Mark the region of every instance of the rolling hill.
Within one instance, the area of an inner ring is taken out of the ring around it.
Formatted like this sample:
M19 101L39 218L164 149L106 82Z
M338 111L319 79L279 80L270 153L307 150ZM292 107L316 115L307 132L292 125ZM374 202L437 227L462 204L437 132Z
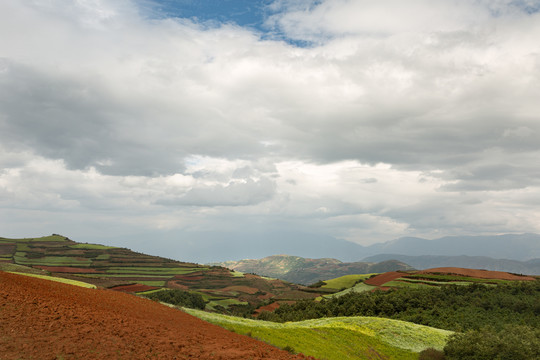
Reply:
M214 314L192 309L185 309L186 312L209 322L241 334L245 334L281 348L287 348L320 359L334 360L345 359L393 359L397 360L418 359L418 353L427 348L443 349L448 337L452 332L402 321L371 317L339 317L283 323L246 319L218 314Z
M24 273L30 272L39 275L52 276L93 285L97 287L141 294L161 289L175 289L188 290L202 295L209 309L221 308L222 310L243 308L250 309L259 307L270 299L288 301L318 297L317 293L302 286L275 279L270 279L251 274L245 274L217 266L206 266L178 261L134 252L129 249L92 244L78 243L58 234L40 238L16 239L0 238L0 270Z
M286 255L275 255L256 260L250 260L230 261L211 264L226 267L232 270L248 273L254 273L259 275L273 277L295 283L307 285L312 284L320 280L324 280L346 275L355 274L378 273L382 272L413 269L412 267L404 263L393 260L389 260L375 263L373 262L361 262L345 263L333 258L312 259Z

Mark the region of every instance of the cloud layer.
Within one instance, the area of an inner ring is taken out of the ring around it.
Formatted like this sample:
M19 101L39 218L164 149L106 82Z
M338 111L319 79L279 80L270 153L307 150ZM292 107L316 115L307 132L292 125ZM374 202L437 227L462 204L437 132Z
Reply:
M90 233L99 238L100 231L122 235L140 230L219 231L286 227L301 231L321 233L365 244L405 235L432 236L510 232L539 232L540 159L540 17L538 1L288 1L270 2L265 33L228 23L199 23L187 19L150 16L148 2L83 0L73 2L20 0L0 3L0 163L0 224L7 237L63 231L74 238Z

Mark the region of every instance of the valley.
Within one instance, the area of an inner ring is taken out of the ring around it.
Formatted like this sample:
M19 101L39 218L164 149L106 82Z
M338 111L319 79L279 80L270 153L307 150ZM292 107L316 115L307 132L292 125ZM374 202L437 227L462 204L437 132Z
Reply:
M535 359L538 336L540 284L539 277L502 272L449 267L415 270L406 264L395 261L382 263L342 263L334 259L308 259L282 255L264 258L257 268L241 268L232 266L233 262L217 265L202 265L142 254L123 248L75 242L60 234L37 238L13 239L0 238L0 264L2 287L2 347L7 349L5 359L40 359L42 352L64 359L116 357L174 359L194 358L207 359L278 359L309 358L330 360L347 359L430 359L429 355L450 359L464 349L467 340L479 334L495 341L508 353L521 351L525 359ZM288 275L315 276L318 280L305 287L282 279ZM502 335L509 331L520 333L523 340L508 340ZM30 332L24 332L25 320L35 324ZM235 265L254 266L255 261L243 261ZM109 340L100 343L101 328ZM220 330L210 330L207 323L218 325ZM274 277L256 275L252 270L263 272ZM204 320L206 325L197 325L195 317ZM74 337L81 339L74 343L65 340ZM217 335L216 331L225 331L226 335ZM198 330L187 330L194 325ZM135 340L140 335L146 340ZM181 337L171 335L180 332Z

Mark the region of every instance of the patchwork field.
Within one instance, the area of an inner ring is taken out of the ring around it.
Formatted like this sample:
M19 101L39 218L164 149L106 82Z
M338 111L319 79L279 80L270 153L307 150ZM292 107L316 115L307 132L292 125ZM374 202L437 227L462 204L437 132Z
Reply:
M14 239L0 238L0 270L4 268L8 271L26 272L61 278L69 282L80 282L102 288L109 288L119 291L137 293L160 289L182 289L201 294L207 302L207 308L211 310L232 311L250 311L266 303L269 298L284 301L315 298L320 295L316 292L308 292L306 287L288 283L281 280L264 278L250 274L245 274L216 266L206 266L137 253L128 249L94 244L77 243L59 234L38 238Z

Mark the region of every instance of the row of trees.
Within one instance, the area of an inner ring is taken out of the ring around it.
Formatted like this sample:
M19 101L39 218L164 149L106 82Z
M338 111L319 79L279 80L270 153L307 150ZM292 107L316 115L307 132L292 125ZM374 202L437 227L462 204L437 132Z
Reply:
M417 289L405 288L384 292L351 293L319 302L311 301L304 301L291 305L283 305L273 313L262 313L258 319L282 322L336 316L377 316L398 319L454 331L443 351L428 349L420 353L420 360L540 360L540 280L529 282L520 282L495 286L476 284L466 286L450 285L437 288L423 288Z
M385 292L381 291L360 293L351 293L319 302L311 301L302 301L292 305L283 305L273 313L262 313L258 319L280 322L339 316L376 316L392 318L455 331L477 330L490 326L499 332L506 324L527 325L536 329L540 323L540 280L529 282L518 282L506 285L490 286L475 284L467 286L450 285L437 288L424 288L416 289L406 288Z

